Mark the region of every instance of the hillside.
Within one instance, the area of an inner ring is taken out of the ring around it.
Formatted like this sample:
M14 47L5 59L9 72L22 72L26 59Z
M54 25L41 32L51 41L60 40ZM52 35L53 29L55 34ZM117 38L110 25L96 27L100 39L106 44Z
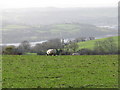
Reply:
M50 39L55 38L60 38L62 37L66 39L70 38L83 37L81 36L87 37L92 36L97 37L101 37L109 35L117 35L117 8L107 7L109 8L76 8L54 8L56 7L49 8L51 7L45 8L39 8L35 7L37 8L31 8L11 9L6 9L2 10L2 15L0 15L2 18L0 21L2 21L2 28L0 28L0 31L3 30L2 35L3 38L2 43L19 43L25 40L27 40L31 42L36 42ZM109 28L101 28L107 26ZM112 26L112 30L111 28Z
M14 9L5 9L1 11L3 11L2 16L2 23L3 25L18 24L35 25L46 25L58 23L69 23L73 22L84 23L96 25L116 25L117 23L117 8L108 7L104 8L78 8L80 7L72 8L58 8L52 7L54 8L47 7L49 8L30 8Z
M100 41L108 39L109 38L101 38L103 39L98 39L84 42L80 42L78 43L79 47L79 49L87 48L92 50L94 47L94 45L96 41ZM117 38L120 38L120 36L116 36L112 38L114 39L114 40L117 45L118 45L118 40L120 40L120 39Z
M86 37L92 36L97 37L102 37L108 35L115 35L117 34L117 30L112 30L105 28L101 28L94 25L87 24L73 23L63 23L61 24L57 24L43 25L39 25L33 26L29 25L19 24L13 25L13 24L5 26L4 25L2 29L0 29L1 30L2 30L3 43L19 43L25 40L27 40L31 42L46 40L56 38L69 38Z

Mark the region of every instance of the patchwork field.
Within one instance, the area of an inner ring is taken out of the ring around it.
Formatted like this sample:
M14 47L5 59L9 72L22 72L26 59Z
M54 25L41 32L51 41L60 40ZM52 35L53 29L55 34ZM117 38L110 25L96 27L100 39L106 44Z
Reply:
M93 55L85 56L43 56L31 55L33 56L27 55L17 56L7 55L3 55L2 64L2 70L3 88L117 88L118 86L118 56L116 55L106 55L100 56L102 55L91 56Z

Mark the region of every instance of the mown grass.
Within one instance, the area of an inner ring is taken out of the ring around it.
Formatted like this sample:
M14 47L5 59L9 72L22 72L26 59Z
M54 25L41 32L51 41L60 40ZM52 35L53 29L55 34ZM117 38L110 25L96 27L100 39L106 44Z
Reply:
M96 40L90 40L90 41L86 41L86 42L80 42L78 44L79 45L79 49L87 48L93 50L95 46L95 43L96 41L102 41L108 39L108 38L96 39ZM120 40L120 36L115 36L115 37L112 37L114 41L114 43L116 43L117 46L118 46L118 40ZM119 38L119 39L118 39Z
M0 54L0 89L2 89L2 56Z
M116 55L107 55L99 56L101 55L91 56L93 55L87 56L33 56L25 55L19 56L5 55L4 57L3 55L2 72L3 82L2 87L5 88L116 88L118 84L118 56Z

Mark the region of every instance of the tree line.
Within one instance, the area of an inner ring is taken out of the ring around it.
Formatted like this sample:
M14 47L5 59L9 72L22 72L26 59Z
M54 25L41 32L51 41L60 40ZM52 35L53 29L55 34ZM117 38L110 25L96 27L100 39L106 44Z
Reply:
M68 43L63 42L65 41L58 38L54 39L52 39L42 43L38 44L34 45L36 46L31 46L29 42L27 41L20 42L22 43L18 46L3 46L2 49L2 54L5 55L26 55L28 53L36 53L38 55L46 55L46 51L49 49L56 49L58 51L57 54L58 55L72 55L72 53L78 53L80 55L99 55L114 54L119 54L119 51L117 46L113 39L114 38L109 38L104 40L98 41L95 42L94 47L93 49L83 48L84 49L79 49L80 46L76 43L81 42L85 42L85 38L76 38L75 40L67 42ZM90 40L94 40L93 36L92 38L91 36Z

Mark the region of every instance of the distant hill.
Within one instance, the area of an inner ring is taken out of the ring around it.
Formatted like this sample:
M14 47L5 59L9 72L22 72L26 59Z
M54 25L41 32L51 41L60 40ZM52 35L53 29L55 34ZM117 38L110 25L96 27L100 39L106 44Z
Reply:
M58 24L42 25L35 26L27 25L8 25L4 26L1 30L3 30L2 33L3 39L3 43L19 43L25 40L32 41L34 42L35 41L47 40L55 38L69 38L86 37L92 36L96 37L100 37L108 35L116 35L118 33L117 30L110 30L106 28L103 28L97 27L94 25L87 24L71 23L64 23L62 24Z
M11 9L4 9L2 10L2 14L0 14L0 22L2 19L2 28L0 28L0 30L4 30L2 32L2 43L19 43L25 40L32 41L32 42L37 41L46 40L54 38L62 38L60 37L67 38L74 38L82 36L87 37L91 36L98 37L104 37L108 35L112 35L114 36L118 34L117 29L118 28L112 28L114 29L102 28L103 27L112 27L116 26L117 27L117 23L118 19L117 20L118 15L117 12L118 12L117 8L109 7L105 8L78 8L60 8L48 7L46 8L31 8Z
M109 36L108 38L96 39L96 40L90 40L90 41L86 41L86 42L80 42L78 44L79 45L79 49L87 48L92 50L94 48L94 45L96 41L102 41L102 40L105 40L107 39L110 38ZM114 36L114 37L112 37L118 47L118 40L120 40L120 36ZM119 39L118 39L119 38Z
M97 25L116 25L117 23L118 11L117 8L110 7L98 8L76 8L78 7L74 8L57 8L53 7L53 8L48 7L46 8L30 8L14 9L6 9L2 10L2 22L3 26L6 25L14 24L18 24L35 25L46 25L58 23L75 23L75 22L79 23L83 23Z

